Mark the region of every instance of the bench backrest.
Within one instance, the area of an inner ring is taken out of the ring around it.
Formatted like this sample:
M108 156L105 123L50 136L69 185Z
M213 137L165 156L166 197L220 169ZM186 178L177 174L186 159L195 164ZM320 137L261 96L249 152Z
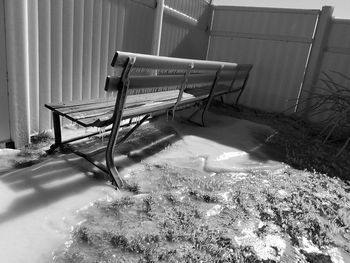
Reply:
M119 91L127 83L128 94L134 94L156 92L166 90L177 89L182 90L194 88L211 87L216 80L216 85L224 85L233 89L237 88L237 84L241 83L241 87L247 78L252 65L239 65L235 63L211 61L176 58L124 52L117 51L113 59L112 65L116 70L117 74L114 76L108 76L106 81L105 90L109 92Z

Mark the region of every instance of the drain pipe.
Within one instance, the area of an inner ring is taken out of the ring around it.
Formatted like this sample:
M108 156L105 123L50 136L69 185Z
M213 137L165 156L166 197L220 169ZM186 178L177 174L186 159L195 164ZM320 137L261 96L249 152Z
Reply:
M152 47L151 54L159 56L160 51L161 39L162 28L164 11L164 0L157 0L156 8L155 13L155 17L154 21L153 32Z

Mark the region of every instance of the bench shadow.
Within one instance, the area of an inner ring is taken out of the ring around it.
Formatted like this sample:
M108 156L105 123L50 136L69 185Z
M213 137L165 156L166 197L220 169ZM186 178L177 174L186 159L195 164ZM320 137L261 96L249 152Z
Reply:
M24 215L38 209L45 207L62 199L85 191L91 187L98 185L105 185L105 180L95 180L102 177L97 171L93 171L85 166L80 157L70 155L50 157L42 162L33 166L8 172L0 176L0 182L11 189L14 193L14 197L12 201L5 212L0 213L0 224Z

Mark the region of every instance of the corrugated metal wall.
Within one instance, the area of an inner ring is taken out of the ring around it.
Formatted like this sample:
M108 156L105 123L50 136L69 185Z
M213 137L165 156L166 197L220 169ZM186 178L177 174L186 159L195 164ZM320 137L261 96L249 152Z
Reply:
M328 80L323 73L325 73L329 75L335 83L342 85L349 93L350 89L350 80L343 77L339 74L346 76L350 79L350 20L340 19L334 19L332 22L328 41L325 48L323 56L322 65L320 71L319 78L316 87L319 87L327 89L327 87L324 82L321 81L321 79ZM314 117L313 120L320 121L328 119L330 112L325 111L323 114L319 114ZM322 94L323 90L315 88L317 89L315 91ZM339 72L340 74L334 73L334 71ZM331 86L333 84L329 83Z
M241 103L247 106L268 111L283 112L293 112L295 100L298 96L300 87L303 80L304 72L319 10L303 10L243 7L215 7L209 50L208 59L229 61L241 63L250 63L254 64L246 90L243 94Z
M149 53L151 49L153 26L154 9L128 0L70 0L64 1L32 0L28 7L29 17L30 85L31 133L51 128L51 119L50 112L44 107L44 103L97 98L105 96L104 87L105 77L113 71L109 66L115 51L120 50L145 53Z
M205 59L208 45L209 35L209 27L211 12L211 8L206 0L166 0L165 3L166 7L164 13L161 42L160 55L175 57L191 58L196 59ZM183 14L174 15L174 11L168 9L177 10Z

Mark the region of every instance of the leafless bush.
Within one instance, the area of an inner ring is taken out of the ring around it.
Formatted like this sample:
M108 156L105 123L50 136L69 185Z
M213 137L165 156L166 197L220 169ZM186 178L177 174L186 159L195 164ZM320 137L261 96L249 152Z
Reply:
M337 154L337 157L346 148L350 140L350 77L349 77L342 73L337 71L332 70L328 72L322 72L320 80L320 85L315 86L315 89L309 97L300 102L300 104L307 103L311 106L308 108L311 118L319 116L323 118L321 122L323 128L320 133L323 143L338 141L345 141L343 145ZM341 83L346 83L345 85Z

